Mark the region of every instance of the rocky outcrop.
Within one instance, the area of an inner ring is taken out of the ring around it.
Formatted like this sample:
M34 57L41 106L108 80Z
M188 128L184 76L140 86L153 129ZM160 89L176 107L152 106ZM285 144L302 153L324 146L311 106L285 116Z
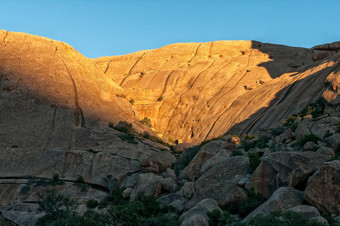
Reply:
M213 138L228 132L240 134L253 132L262 127L271 127L279 123L290 115L299 111L308 103L314 102L323 95L327 103L335 104L339 89L331 89L337 86L339 63L338 65L339 54L332 50L324 56L317 58L327 60L313 62L312 57L319 48L314 50L262 43L254 41L217 41L219 42L175 44L154 50L143 51L122 56L96 58L94 61L106 76L122 86L126 91L126 97L135 99L135 106L139 113L141 118L146 117L150 118L155 129L166 139L170 137L183 142L193 142L198 143L203 140ZM325 80L328 76L329 90L325 92Z
M174 192L178 187L178 185L174 179L170 178L164 178L161 176L150 173L144 173L146 174L141 174L138 176L136 185L132 191L131 190L130 200L133 201L139 194L143 194L146 196L150 196L159 197L159 195L163 192Z
M273 193L269 199L264 203L258 207L247 216L243 221L245 222L254 217L257 215L263 215L271 212L278 211L283 211L295 206L300 205L304 202L303 192L302 192L290 187L281 187Z
M185 169L185 177L190 180L197 178L200 176L200 170L202 166L205 162L207 160L213 156L214 155L208 152L200 152L195 156Z
M180 216L180 220L183 221L181 225L183 226L186 225L209 225L207 213L212 211L216 209L220 211L222 211L219 207L217 202L212 199L208 198L202 200L196 205L192 208L184 213Z
M295 187L300 189L304 189L305 184L307 180L325 161L329 159L329 157L318 153L305 151L307 152L281 152L269 154L262 158L261 164L257 168L249 181L246 186L249 189L254 188L256 192L261 194L266 197L268 197L276 190L280 187L290 186Z
M249 170L249 159L246 157L242 157L238 156L238 157L229 158L217 164L213 167L206 171L195 183L195 193L192 199L186 204L186 208L190 208L196 204L200 201L206 198L212 198L218 202L219 206L224 207L237 202L245 200L247 196L243 188L239 187L238 183L241 178L245 177Z
M323 212L332 213L336 215L340 215L340 160L336 160L329 162L325 163L319 170L315 172L313 176L308 180L308 184L305 191L304 195L307 202L316 207Z

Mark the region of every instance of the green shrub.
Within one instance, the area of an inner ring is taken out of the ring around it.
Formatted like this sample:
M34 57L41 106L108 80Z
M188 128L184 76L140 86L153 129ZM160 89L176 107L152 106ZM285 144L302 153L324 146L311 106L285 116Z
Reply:
M287 120L283 121L283 126L286 128L290 128L294 133L297 127L298 123L294 122L298 119L296 116L290 116Z
M61 185L66 184L64 182L59 179L59 174L54 174L52 180L49 181L50 185L54 186L59 185Z
M167 214L173 210L171 209L162 207L156 200L153 196L147 197L142 194L139 194L136 199L132 202L128 204L124 204L120 205L112 206L108 209L108 214L110 218L110 222L116 225L175 225L179 225L178 218Z
M243 152L239 150L235 149L237 150L233 150L232 153L233 158L235 156L243 156Z
M248 154L250 165L250 169L252 174L254 172L261 162L260 158L258 154L259 153L253 152L249 152Z
M335 152L338 153L340 153L340 144L339 142L336 148L335 147Z
M215 209L212 211L207 213L207 215L209 218L209 224L213 226L220 226L231 225L237 221L231 216L231 214L227 211L225 211L221 212L220 210L216 209Z
M321 98L319 100L314 103L310 104L304 108L301 112L297 114L297 116L302 117L308 115L312 115L313 118L316 118L322 115L324 111L324 105Z
M108 175L104 178L102 178L102 181L106 184L108 191L109 189L109 191L111 195L116 188L117 188L117 184L118 182L116 178L115 179L112 175Z
M78 186L81 190L81 192L85 192L88 191L89 185L85 183L84 178L81 176L79 176L76 180L74 184L74 185Z
M284 131L285 133L285 128L283 127L276 127L278 128L271 129L271 134L274 138L275 137L283 133Z
M134 105L135 102L134 99L131 98L129 101L131 105Z
M140 122L150 128L152 127L151 122L151 120L149 118L145 117L140 121Z
M56 222L60 223L65 221L66 220L72 222L76 217L76 213L74 210L75 201L70 200L70 198L63 195L56 193L58 192L54 189L50 190L47 190L45 195L43 196L39 194L40 201L39 202L39 209L44 212L45 212L45 215L38 220L37 225L59 225L54 223L56 223Z
M311 141L315 143L320 140L320 138L313 134L308 134L310 135L305 135L304 138L303 136L299 142L300 145L302 146L306 143Z
M118 136L121 140L126 141L129 143L133 144L137 144L139 143L135 140L135 136L132 134L119 134Z
M4 219L0 219L0 226L16 226L16 224L8 220Z
M153 136L148 133L145 133L141 136L144 138L150 140L154 142L159 143L165 146L170 146L170 145L161 139L161 138Z
M173 143L174 143L174 138L170 136L168 138L168 142Z
M250 149L255 148L259 148L261 149L267 147L267 143L270 139L270 137L268 136L262 135L256 140L249 140L251 141L246 140L242 140L241 147L247 151Z
M331 226L340 226L340 223L338 222L333 218L332 218L331 214L327 213L323 213L325 214L322 214L322 218L323 216L328 222Z
M20 192L21 194L25 194L32 189L30 187L29 185L24 185L26 186L21 187Z
M245 217L251 212L266 201L266 199L260 194L255 193L254 189L250 189L252 190L247 191L247 200L240 202L232 204L229 206L228 206L226 210L233 214L238 214L242 217Z
M327 130L326 134L324 135L324 139L333 135L332 131L331 133L330 130Z
M109 122L108 127L115 129L114 128L114 124L111 122Z
M243 134L243 139L246 140L250 140L256 137L254 136L256 135L250 134Z
M314 226L325 226L325 224L320 223L315 220L310 220L300 213L289 211L287 212L273 212L267 215L259 215L251 219L248 223L249 225L256 226L291 226L303 225Z
M76 183L80 183L81 184L85 183L84 178L81 176L80 176L76 179Z
M96 208L99 204L100 203L96 200L91 200L93 199L89 200L88 200L86 204L87 208L92 209Z
M135 132L135 131L132 126L132 124L125 121L120 121L117 125L113 126L114 129L127 134L134 134Z
M336 130L336 133L340 133L340 126L338 126Z
M190 162L195 156L198 152L200 150L201 146L195 146L188 149L183 152L183 157L178 161L174 164L173 168L177 175L178 173L179 175L180 170L183 170Z
M126 201L118 202L112 202L113 199L112 194L106 200L110 205L107 210L101 210L99 213L94 210L87 210L81 217L75 210L75 203L65 196L57 193L56 190L48 190L45 196L41 196L39 201L40 209L46 213L46 215L40 218L37 225L74 225L78 226L88 225L92 226L117 225L173 225L179 225L178 217L171 214L175 209L165 206L161 206L154 197L147 197L141 194L138 195L136 199L130 203ZM86 205L90 208L95 208L98 204L98 202L94 200L89 200Z
M37 187L41 186L44 187L51 185L50 184L48 180L46 179L41 179L37 180L34 186Z

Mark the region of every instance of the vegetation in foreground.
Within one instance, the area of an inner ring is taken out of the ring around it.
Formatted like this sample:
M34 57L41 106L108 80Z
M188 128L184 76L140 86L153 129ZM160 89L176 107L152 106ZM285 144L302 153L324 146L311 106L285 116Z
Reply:
M93 200L87 202L88 210L83 215L79 215L76 211L77 203L68 197L57 193L56 189L52 189L47 191L46 194L40 197L39 205L41 211L45 212L45 215L38 220L37 225L87 225L91 226L112 225L169 225L179 225L178 217L172 214L173 209L167 206L163 206L153 197L147 197L141 194L134 201L130 203L122 198L120 192L116 191L100 202ZM99 207L104 208L99 211Z

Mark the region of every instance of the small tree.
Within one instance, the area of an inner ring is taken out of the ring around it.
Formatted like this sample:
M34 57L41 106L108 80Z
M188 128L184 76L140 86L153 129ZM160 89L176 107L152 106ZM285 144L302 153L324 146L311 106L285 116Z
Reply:
M109 191L111 195L116 188L117 184L117 179L113 177L111 176L113 175L108 175L104 178L102 178L102 179L107 186L107 187L109 190Z

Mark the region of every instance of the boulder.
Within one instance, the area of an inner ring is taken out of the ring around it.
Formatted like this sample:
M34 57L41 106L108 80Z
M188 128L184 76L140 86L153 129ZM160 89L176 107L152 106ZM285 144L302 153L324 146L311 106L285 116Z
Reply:
M299 123L295 131L295 137L297 141L301 140L304 136L312 134L311 133L311 132L309 128L308 123L305 119L303 122Z
M181 226L194 226L198 225L203 226L209 226L208 220L203 216L201 215L194 215L182 221Z
M35 226L38 220L38 219L44 215L44 213L42 213L37 209L39 209L38 204L34 203L21 203L16 202L2 210L1 213L2 218L4 218L18 225Z
M198 178L200 175L200 170L205 161L212 157L213 155L213 154L208 152L202 151L204 152L199 152L191 161L185 169L185 177L190 180L194 179L196 177Z
M336 150L340 144L340 133L335 133L337 134L333 134L333 135L326 138L325 137L325 142L331 146L334 150Z
M304 189L307 180L323 163L329 159L329 157L315 152L310 152L280 152L272 153L263 157L260 164L255 171L246 186L247 189L255 188L255 192L259 193L268 198L272 193L280 187L289 186Z
M303 192L297 190L291 187L281 187L272 194L269 199L250 213L248 214L246 218L244 218L243 222L246 222L252 218L258 215L263 215L271 212L278 211L283 211L295 206L300 205L304 202L304 199Z
M314 61L318 61L326 58L330 55L332 54L328 51L313 51L313 53L312 60Z
M233 152L225 149L223 149L217 153L213 156L204 162L202 166L201 165L200 173L201 175L211 168L212 167L218 163L230 157L232 153Z
M188 200L183 200L177 199L179 200L176 200L170 203L169 205L175 208L176 209L176 213L180 214L181 213L183 212L184 208L185 201L186 201Z
M149 172L158 174L165 170L167 168L171 168L173 164L177 161L176 157L168 151L159 151L161 152L157 152L146 159L142 161L141 166L143 171L145 172Z
M189 210L182 214L179 219L184 221L182 222L184 223L186 219L192 218L194 216L201 216L206 219L207 222L209 218L208 219L207 213L212 211L215 209L222 211L218 205L217 201L214 200L209 198L207 198L202 200Z
M185 184L183 185L179 191L177 191L177 194L181 195L183 197L190 199L192 198L195 191L194 184L195 186L194 182L185 182Z
M130 195L132 191L132 189L133 188L129 187L125 189L124 189L122 193L122 197L125 199L129 199Z
M335 155L335 153L333 148L329 148L325 146L320 146L317 150L316 152L318 153L332 157L336 156Z
M220 206L227 206L233 203L245 200L247 196L243 188L239 187L238 184L241 178L245 177L249 170L249 161L248 157L237 156L235 157L229 158L217 164L213 167L208 170L196 181L195 186L195 192L193 198L186 205L186 210L192 207L202 200L206 198L211 198L217 201Z
M315 150L318 146L318 145L311 141L307 142L306 142L303 147L303 151L311 151Z
M167 205L177 200L182 200L182 196L178 195L180 194L173 193L171 194L169 194L161 197L157 199L158 202L162 204L166 204Z
M212 141L206 144L200 149L198 153L205 152L213 154L215 154L219 151L221 147L225 142L222 140L216 140Z
M304 195L307 202L316 207L321 211L331 213L336 215L340 215L340 160L335 160L330 162L326 162L320 169L316 171L312 177L308 180L308 184L305 191Z
M162 171L161 176L165 177L163 178L167 178L169 177L175 179L173 180L177 180L177 178L176 174L174 170L170 168L167 168L163 173Z
M288 209L285 211L291 211L303 214L306 218L313 220L315 220L326 225L328 225L328 221L320 215L320 213L317 208L313 207L314 206L304 205L299 205Z
M164 178L158 175L150 173L146 173L142 174L139 174L137 179L137 183L133 190L131 192L130 197L130 201L136 200L135 199L139 193L144 193L144 195L158 197L161 193L162 191L171 192L177 189L178 185L174 179L170 178Z

